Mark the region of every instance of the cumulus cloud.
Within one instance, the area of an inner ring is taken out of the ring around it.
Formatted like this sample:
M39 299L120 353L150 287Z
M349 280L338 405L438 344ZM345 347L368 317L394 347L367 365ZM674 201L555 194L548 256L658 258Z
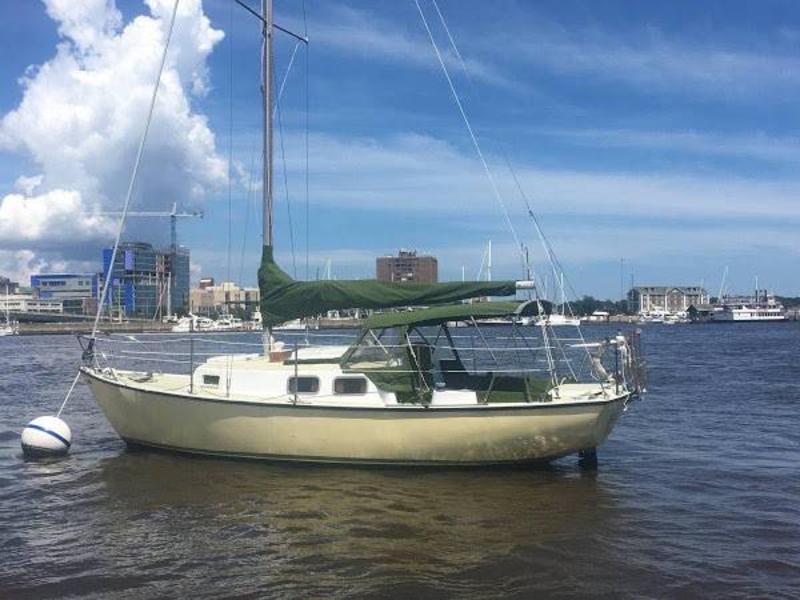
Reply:
M47 245L69 244L75 239L87 239L88 235L100 239L112 235L113 228L111 223L95 212L89 212L83 202L80 193L76 191L56 189L36 196L27 196L20 194L10 194L5 196L0 207L0 248L14 249L32 242L41 242Z
M121 209L147 112L173 6L172 0L144 0L150 12L125 24L113 0L43 0L48 15L57 23L60 39L52 59L28 69L19 81L23 96L18 106L0 119L0 150L25 155L40 172L17 179L17 193L0 189L0 242L7 264L37 266L37 259L53 262L84 259L83 243L112 240L115 223L101 212ZM201 203L207 190L224 184L227 164L216 152L215 139L205 116L193 110L191 98L208 92L207 58L224 33L212 28L199 0L184 0L180 5L134 198L136 208L164 208L175 202L185 206Z

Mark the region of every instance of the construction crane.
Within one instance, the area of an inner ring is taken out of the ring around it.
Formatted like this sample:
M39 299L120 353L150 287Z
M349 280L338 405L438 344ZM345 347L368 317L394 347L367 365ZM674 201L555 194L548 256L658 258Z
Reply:
M168 212L164 211L128 211L127 217L146 217L161 218L170 217L170 252L174 255L177 251L177 218L204 218L204 211L181 212L177 212L177 203L173 203L172 210ZM121 216L122 212L101 212L100 214L106 216Z
M127 217L162 218L170 217L170 261L172 262L177 254L177 218L204 218L204 211L180 212L177 211L177 203L173 203L171 211L128 211ZM167 283L168 289L159 291L159 296L163 296L166 291L167 307L167 315L170 316L172 312L172 294L171 290L172 282L172 274L170 271ZM105 216L121 216L122 212L102 212L98 214ZM160 313L161 300L159 300L157 313Z

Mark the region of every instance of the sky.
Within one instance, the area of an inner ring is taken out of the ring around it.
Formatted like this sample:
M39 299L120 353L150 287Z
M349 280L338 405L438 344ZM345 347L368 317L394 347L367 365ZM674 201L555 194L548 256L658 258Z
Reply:
M714 295L727 266L727 289L745 293L758 283L782 295L799 295L800 129L800 8L795 1L679 0L667 3L628 1L418 0L490 171L487 177L444 75L414 0L368 1L275 0L276 23L310 38L307 47L276 31L276 88L286 79L276 116L274 178L276 253L285 270L299 278L316 278L329 262L335 278L373 277L376 257L405 248L438 256L441 280L477 277L486 243L493 241L493 277L522 277L517 240L528 246L539 278L548 270L522 194L532 206L576 294L615 298L630 285L706 285ZM0 273L26 281L32 271L97 271L102 247L114 243L116 216L124 202L163 47L173 0L45 0L0 3ZM260 70L258 21L230 0L181 0L142 162L132 194L132 210L204 210L205 218L181 220L178 238L192 250L193 274L253 284L260 254ZM167 219L130 218L123 238L168 244Z

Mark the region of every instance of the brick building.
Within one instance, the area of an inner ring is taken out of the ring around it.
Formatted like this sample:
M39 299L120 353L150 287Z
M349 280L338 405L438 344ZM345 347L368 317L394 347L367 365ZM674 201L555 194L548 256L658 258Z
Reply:
M418 255L416 251L400 250L397 256L386 256L378 257L376 261L376 277L379 282L405 282L436 283L438 279L438 260L432 256Z

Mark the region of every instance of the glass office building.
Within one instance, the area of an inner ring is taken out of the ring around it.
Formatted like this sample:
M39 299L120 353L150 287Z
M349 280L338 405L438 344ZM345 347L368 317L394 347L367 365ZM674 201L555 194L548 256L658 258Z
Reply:
M103 279L111 267L111 283L106 303L107 308L113 315L150 319L160 318L169 314L185 314L188 310L190 282L190 254L188 249L181 247L174 254L169 251L156 251L150 243L136 242L126 242L120 244L114 263L110 268L112 248L103 249Z

